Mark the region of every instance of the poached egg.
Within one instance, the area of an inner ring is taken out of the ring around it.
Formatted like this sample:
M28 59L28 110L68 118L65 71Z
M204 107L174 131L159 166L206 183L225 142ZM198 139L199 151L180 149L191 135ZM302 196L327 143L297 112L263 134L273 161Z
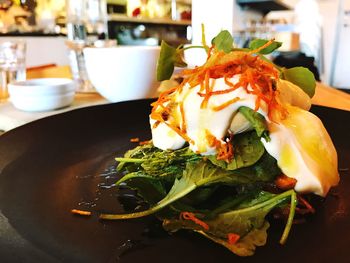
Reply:
M277 123L269 119L267 105L263 101L257 111L265 117L270 135L270 141L261 140L267 152L276 159L279 167L284 174L297 180L295 187L296 192L307 193L311 192L324 197L331 187L337 185L339 178L337 167L337 154L329 135L318 117L308 111L311 106L310 98L300 88L285 80L277 80L277 96L288 111L288 116ZM250 123L237 110L243 106L255 109L257 96L240 87L232 91L227 92L230 88L223 78L209 79L209 84L216 93L209 98L206 107L201 107L204 98L201 94L201 85L191 87L187 83L173 95L171 100L166 105L172 108L172 121L179 129L186 130L186 139L182 134L177 132L165 122L158 122L150 116L153 145L163 150L175 150L183 147L187 141L191 150L202 155L213 155L217 153L217 149L208 138L208 134L221 144L225 144L225 138L228 132L235 134L251 129ZM240 75L235 75L229 81L234 84L238 83ZM227 91L222 93L219 91Z

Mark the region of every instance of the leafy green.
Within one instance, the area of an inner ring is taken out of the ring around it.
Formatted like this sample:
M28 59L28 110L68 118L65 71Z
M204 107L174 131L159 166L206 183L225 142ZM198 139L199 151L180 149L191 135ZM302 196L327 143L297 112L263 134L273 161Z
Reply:
M147 145L138 146L134 149L130 150L121 158L116 158L116 160L120 162L117 168L118 171L122 171L124 170L128 172L142 171L143 173L154 177L158 176L162 176L181 175L183 170L188 162L193 162L202 159L203 157L197 154L196 154L187 147L178 150L170 151L163 151L158 148L153 146L153 144L145 144Z
M200 161L192 162L188 162L184 171L180 179L176 178L170 190L166 196L156 204L145 211L137 212L128 214L114 215L103 215L102 218L107 219L125 219L143 217L155 213L190 193L201 186L207 186L216 183L222 183L232 185L246 184L258 181L265 178L259 174L261 166L255 170L249 166L245 172L243 169L232 171L226 170L214 165L210 162L203 160ZM134 173L134 174L126 176L126 179L121 179L118 183L133 179L139 176L146 179L148 177L141 174ZM254 173L258 175L256 177Z
M255 130L258 136L259 137L263 137L266 141L270 141L268 127L267 129L267 124L265 119L264 116L259 113L248 107L243 106L239 108L239 112L248 120Z
M237 209L227 212L220 214L215 218L206 222L209 226L209 232L214 235L223 238L227 237L227 233L234 233L243 236L250 232L252 228L260 228L264 223L265 217L272 209L280 204L285 201L287 197L290 198L291 192L286 192L279 195L275 195L271 193L259 194L250 200L245 200L246 204L242 208L238 207ZM270 198L266 198L268 194ZM262 200L258 199L262 197Z
M226 30L223 30L216 36L212 39L212 44L215 45L215 46L217 50L221 50L227 53L231 52L233 47L233 38L231 34Z
M237 176L249 178L250 182L254 180L257 181L266 182L270 182L274 180L277 175L281 174L281 171L277 164L277 161L270 155L266 152L265 152L258 162L253 165L254 166L246 167L242 168L234 171L234 172Z
M296 192L293 190L291 194L290 203L290 209L288 218L287 223L283 232L282 236L280 240L280 244L285 244L289 235L293 222L296 208L297 203L297 199Z
M149 177L137 176L138 177L129 178L129 180L127 180L127 186L131 189L137 190L137 194L150 204L154 204L156 203L163 198L166 194L166 190L161 180L159 180L153 177Z
M279 48L282 44L281 42L273 41L270 45L263 49L258 52L259 53L265 55L272 53L274 51ZM249 44L249 49L254 50L258 49L263 46L269 42L269 40L261 39L253 39Z
M157 63L157 80L160 81L170 79L170 78L173 73L175 65L174 66L174 61L176 54L176 49L169 45L164 41L162 41L161 44L160 54Z
M161 42L161 46L160 53L157 63L157 80L161 81L170 79L174 71L174 67L186 67L187 65L184 59L184 52L186 49L197 48L204 48L208 53L209 49L205 41L205 36L204 27L202 27L202 42L203 42L202 46L193 46L185 47L182 45L180 45L176 48L172 47L164 41ZM222 30L217 36L212 39L212 44L214 44L218 50L222 50L226 53L228 53L232 50L233 46L233 39L231 35L227 30Z
M163 225L166 230L171 231L176 231L180 229L190 229L198 232L220 244L224 245L232 251L241 255L250 255L254 250L256 245L264 244L266 240L266 231L268 224L265 218L270 211L277 206L286 205L286 202L289 198L295 205L295 194L294 190L290 190L277 195L262 191L244 201L236 208L230 211L219 214L215 217L206 221L205 216L197 213L195 217L199 218L208 225L208 229L206 229L192 221L176 218L164 220ZM241 238L237 245L245 247L244 252L239 253L236 246L231 247L231 245L227 242L227 238L230 233L238 234ZM282 238L285 239L289 233L291 225L287 224L283 233ZM295 206L291 207L290 216L291 220L294 216ZM259 240L262 242L255 242Z
M222 160L217 160L217 156L208 156L208 159L214 164L218 166L227 170L234 170L252 165L258 161L265 151L263 145L258 137L255 132L249 132L240 134L234 136L233 142L234 148L234 155L232 160L228 163Z
M171 78L170 77L172 76L175 66L180 67L186 67L187 65L183 58L183 47L179 45L178 49L171 46L164 41L162 41L161 44L160 54L157 63L157 80L160 81L166 80Z
M231 183L236 182L240 182L239 178L230 178L229 176L230 172L213 165L209 162L203 161L193 163L189 162L186 167L181 178L180 179L176 179L172 187L166 196L156 204L156 205L145 211L127 214L119 215L103 215L103 219L124 219L141 217L152 214L160 210L166 206L172 203L188 194L197 188L201 186L219 182L229 182Z
M283 79L287 80L298 86L311 98L314 96L315 92L316 85L316 81L314 76L312 72L308 69L304 67L292 67L294 68L285 69L282 71L282 75Z
M267 229L269 228L269 224L266 220L264 224L261 228L252 230L246 235L237 242L238 243L231 244L225 239L216 237L212 235L208 234L203 231L196 231L211 240L225 247L237 255L242 256L249 256L253 255L257 246L263 246L266 244L267 238Z

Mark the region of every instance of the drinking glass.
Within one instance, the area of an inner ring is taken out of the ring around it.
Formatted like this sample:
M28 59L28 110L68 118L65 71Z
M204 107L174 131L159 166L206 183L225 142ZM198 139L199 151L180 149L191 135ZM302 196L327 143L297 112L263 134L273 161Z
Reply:
M105 0L66 0L67 18L67 45L69 49L69 55L70 65L73 77L77 85L77 92L96 92L90 81L86 72L85 61L83 53L83 49L88 46L93 46L96 41L98 40L107 38L107 13L106 9L107 5Z
M26 43L20 39L16 41L1 41L0 44L0 102L6 101L9 96L8 91L8 83L15 81L22 81L26 79L25 59L26 55Z

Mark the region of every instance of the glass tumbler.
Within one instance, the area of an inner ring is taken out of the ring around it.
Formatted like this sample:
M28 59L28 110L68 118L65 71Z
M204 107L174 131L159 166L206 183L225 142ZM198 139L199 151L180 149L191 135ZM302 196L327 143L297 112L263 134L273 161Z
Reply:
M15 81L22 81L26 79L26 70L25 66L26 50L26 45L25 41L19 40L14 41L0 41L0 102L3 102L7 100L9 96L8 89L8 84Z
M72 74L77 86L77 92L86 93L95 92L95 90L89 79L86 71L84 55L83 54L83 49L88 46L93 46L96 41L98 40L107 38L107 10L106 12L107 5L105 0L66 0L67 18L67 45L69 49L69 57Z

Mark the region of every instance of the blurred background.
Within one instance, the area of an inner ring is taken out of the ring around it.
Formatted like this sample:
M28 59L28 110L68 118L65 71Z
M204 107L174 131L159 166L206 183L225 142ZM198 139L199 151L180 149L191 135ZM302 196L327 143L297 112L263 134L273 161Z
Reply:
M180 44L201 43L201 24L204 23L209 41L221 29L232 31L237 47L245 47L253 38L275 38L283 43L282 48L271 57L277 64L288 67L304 66L313 71L317 79L324 83L340 89L350 90L350 51L348 47L350 43L350 0L178 0L0 0L0 39L25 39L27 44L27 66L30 67L48 64L65 65L69 64L67 40L75 40L90 38L94 41L105 39L116 40L118 45L139 45L158 46L162 39L175 46ZM84 1L90 11L81 14L75 5L80 1ZM84 28L79 27L84 21Z

